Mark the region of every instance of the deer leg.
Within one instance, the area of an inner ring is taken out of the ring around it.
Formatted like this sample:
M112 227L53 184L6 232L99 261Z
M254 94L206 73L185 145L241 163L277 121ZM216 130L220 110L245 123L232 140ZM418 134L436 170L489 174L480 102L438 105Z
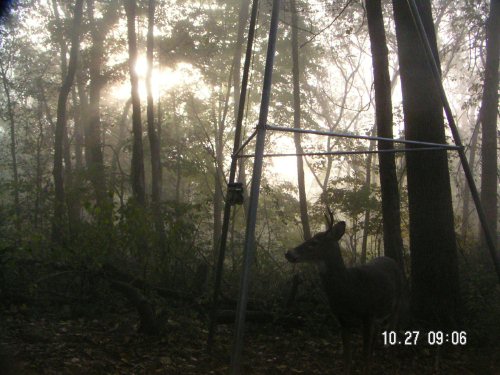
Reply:
M373 342L375 327L374 320L372 316L368 316L363 319L363 351L364 363L363 374L368 374L370 371L371 358L373 347Z
M392 314L389 320L389 329L392 331L396 331L399 327L400 322L401 306L401 298L398 298L395 304L393 309Z
M345 373L346 375L350 375L351 371L352 354L351 347L352 334L349 328L345 326L342 326L341 331L342 340L343 344L343 355L344 359Z

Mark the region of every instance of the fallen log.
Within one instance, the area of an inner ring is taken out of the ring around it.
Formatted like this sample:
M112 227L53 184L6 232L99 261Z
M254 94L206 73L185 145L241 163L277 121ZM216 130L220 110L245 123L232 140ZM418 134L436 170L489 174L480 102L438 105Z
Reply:
M140 320L140 326L139 331L149 334L157 334L160 327L153 308L150 302L134 287L126 283L107 278L107 280L112 288L119 292L126 297L128 301L132 303L138 312Z

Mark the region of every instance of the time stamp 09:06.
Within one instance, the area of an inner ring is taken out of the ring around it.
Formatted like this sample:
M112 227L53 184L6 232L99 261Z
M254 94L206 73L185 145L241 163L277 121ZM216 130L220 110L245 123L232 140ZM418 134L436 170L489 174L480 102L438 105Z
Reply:
M387 346L402 345L411 346L421 344L423 339L429 345L442 345L446 344L459 345L466 345L467 341L467 335L465 331L454 331L450 332L436 331L430 331L422 335L419 331L405 331L402 335L395 331L382 331L383 344Z

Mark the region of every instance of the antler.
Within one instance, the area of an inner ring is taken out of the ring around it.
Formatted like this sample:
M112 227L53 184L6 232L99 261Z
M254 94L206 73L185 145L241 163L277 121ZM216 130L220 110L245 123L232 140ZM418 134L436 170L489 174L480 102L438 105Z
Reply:
M327 205L327 209L328 217L326 213L324 215L327 223L328 229L330 229L332 228L334 224L334 220L333 213L329 207Z

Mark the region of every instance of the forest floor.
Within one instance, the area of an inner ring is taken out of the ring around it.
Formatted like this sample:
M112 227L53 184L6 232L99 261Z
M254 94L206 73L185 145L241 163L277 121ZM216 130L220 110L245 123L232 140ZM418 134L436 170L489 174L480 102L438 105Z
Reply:
M156 336L147 336L137 333L137 319L133 311L117 314L107 313L97 318L61 319L61 313L33 313L22 307L12 306L0 312L0 374L162 374L227 374L232 334L230 326L219 326L217 340L210 356L206 351L207 324L194 313L187 310L166 321L166 331ZM245 339L244 364L244 374L332 374L343 373L340 337L326 327L319 333L312 334L306 329L288 329L278 325L258 325L250 324ZM477 375L500 374L500 347L475 349L469 346L437 350L429 346L415 347L383 347L380 342L374 353L372 374L444 374ZM361 374L362 363L360 338L357 338L354 366L356 374Z

